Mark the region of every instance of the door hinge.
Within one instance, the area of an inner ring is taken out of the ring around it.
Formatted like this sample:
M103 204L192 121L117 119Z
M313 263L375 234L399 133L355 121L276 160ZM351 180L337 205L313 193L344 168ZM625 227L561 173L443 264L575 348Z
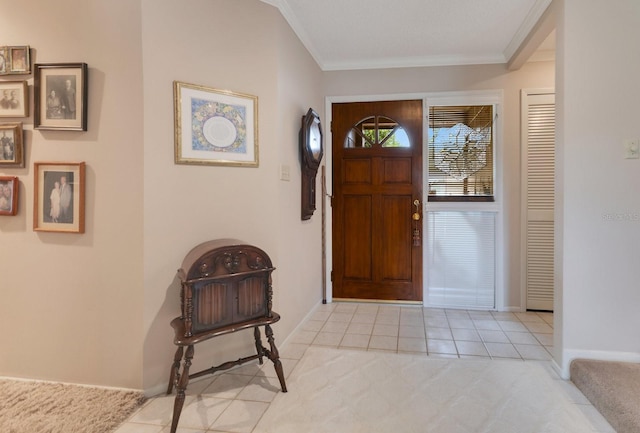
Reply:
M330 281L333 282L333 270L331 270L330 273Z

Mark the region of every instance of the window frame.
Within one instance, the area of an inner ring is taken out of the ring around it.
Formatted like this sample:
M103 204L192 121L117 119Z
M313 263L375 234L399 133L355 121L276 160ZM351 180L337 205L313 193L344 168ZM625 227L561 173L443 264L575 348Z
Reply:
M504 274L505 228L503 204L504 185L503 176L504 156L503 123L504 91L500 89L492 90L449 92L438 92L425 94L423 101L423 111L425 115L424 129L423 176L423 209L425 213L423 221L427 221L429 212L448 211L477 212L495 212L495 309L499 311L504 307ZM495 118L493 130L494 148L494 201L428 201L429 164L428 153L428 140L429 116L430 107L443 105L494 105L494 118ZM425 276L425 306L430 306L428 302L429 297L427 281ZM424 253L424 269L428 271L428 254ZM422 225L425 236L429 236L426 222Z
M433 103L436 99L427 100L425 111L426 112L425 123L425 155L424 180L425 202L432 203L442 202L453 203L463 203L467 202L486 203L491 203L496 201L498 187L497 176L497 166L498 160L497 156L498 138L497 130L498 118L498 102L486 103L478 103L474 102L464 103L443 102ZM492 190L492 195L430 195L430 188L431 174L430 170L431 154L429 134L431 127L431 109L435 107L479 107L482 106L492 106L491 140Z

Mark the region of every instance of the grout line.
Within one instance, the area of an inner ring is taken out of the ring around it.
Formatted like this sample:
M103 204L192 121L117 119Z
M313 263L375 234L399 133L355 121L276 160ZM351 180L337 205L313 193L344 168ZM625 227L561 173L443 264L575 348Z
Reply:
M402 307L398 307L398 320L397 325L396 340L396 347L393 351L382 349L371 348L370 346L374 331L378 318L382 316L380 307L376 308L373 324L371 322L371 331L367 334L350 334L352 335L365 336L369 339L366 347L357 347L341 346L347 334L349 327L354 324L353 320L358 311L358 307L349 313L350 317L346 327L341 333L340 341L336 347L338 349L361 350L403 354L401 353L422 354L428 356L439 357L478 358L497 360L512 360L531 361L523 358L516 346L508 337L507 331L505 331L498 325L499 331L506 335L510 345L514 348L520 358L506 358L493 356L487 347L487 343L480 333L481 329L478 328L474 320L492 321L496 323L500 320L507 320L504 318L491 314L491 317L477 319L473 319L469 313L469 310L455 310L449 309L450 314L447 316L447 309L432 308L420 308L422 320L420 326L424 332L424 340L426 348L426 352L410 352L400 351L399 347L400 335L402 323L402 313L405 311L406 316L414 317L418 315L411 314ZM461 355L458 350L457 343L466 340L456 340L451 327L450 319L465 319L470 320L474 328L468 328L469 330L473 329L480 337L480 341L487 352L488 356ZM435 338L432 339L427 337L427 330L438 328L426 325L428 317L445 317L448 327L443 329L448 329L451 336L451 340L441 340L452 342L456 350L456 354L442 354L429 351L428 340L439 340ZM328 322L332 314L336 312L336 308L340 303L335 303L329 308L316 309L305 321L313 320L313 313L320 311L324 311L328 313L326 318L322 322L322 326L319 331L314 331L315 335L313 340L307 344L301 343L295 343L288 339L282 344L298 344L306 346L302 355L298 358L287 358L299 362L306 351L313 343L322 329ZM525 328L525 331L512 331L530 335L539 344L533 344L529 345L544 349L550 355L549 347L545 346L536 335L527 328L524 321L517 315L513 314L516 320L508 320L519 323ZM232 398L224 398L231 401L239 400L238 397L241 393L259 374L262 369L268 364L265 359L265 363L261 366L252 374L246 375L252 377L246 385L241 387L240 391ZM547 325L553 330L553 314L549 320L548 313L542 313L536 312L536 315ZM131 416L139 412L149 405L154 398L151 398ZM443 315L426 316L429 311L442 311ZM251 429L252 433L253 432L266 412L265 410ZM260 400L254 400L269 405L273 402L273 399L267 402ZM165 424L149 424L164 427L170 424L170 420ZM259 376L267 381L271 378L267 376ZM296 332L303 329L304 321L300 326ZM232 370L220 374L234 374ZM207 432L214 432L208 426L205 430ZM345 314L344 310L338 313ZM380 325L388 325L381 322ZM126 420L123 424L130 422ZM413 325L404 325L407 326L415 326ZM218 416L222 416L223 412Z

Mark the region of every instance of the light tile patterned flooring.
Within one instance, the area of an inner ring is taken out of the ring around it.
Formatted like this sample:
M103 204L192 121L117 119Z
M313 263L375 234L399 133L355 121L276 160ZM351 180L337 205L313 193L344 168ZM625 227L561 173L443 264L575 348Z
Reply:
M517 313L440 309L372 303L338 303L319 305L312 314L286 342L280 345L280 353L286 377L292 371L309 346L325 346L344 349L419 354L442 358L481 358L550 361L553 342L553 314L531 312ZM188 385L187 398L179 423L178 433L251 433L279 391L279 384L271 362L267 361L262 367L255 363L193 381ZM119 428L115 433L169 433L174 397L161 395L151 399ZM566 384L575 401L598 428L598 432L613 432L610 426L571 383Z
M416 353L423 353L431 356L446 357L468 357L472 356L534 360L550 360L553 341L553 313L517 313L440 309L371 304L336 303L323 305L319 308L292 339L293 343L311 344L353 349Z

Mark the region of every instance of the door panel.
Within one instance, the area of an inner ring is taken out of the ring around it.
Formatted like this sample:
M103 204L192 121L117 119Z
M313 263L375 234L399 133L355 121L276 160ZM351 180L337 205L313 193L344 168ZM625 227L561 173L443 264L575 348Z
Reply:
M398 239L404 239L412 234L411 220L406 218L407 210L411 208L412 196L382 196L382 208L386 210L381 214L381 232L379 238L381 243L380 248L382 262L387 265L380 268L381 272L380 279L384 282L398 281L405 282L411 282L411 268L404 264L411 263L411 244L404 242L397 242Z
M523 165L524 169L522 174L525 227L524 251L525 257L523 270L526 294L526 309L552 311L554 306L554 199L555 119L555 96L553 92L523 92Z
M356 280L370 280L373 278L372 267L371 222L372 208L370 196L364 196L350 195L344 199L344 222L345 232L349 234L344 240L344 274L345 278ZM348 215L353 216L348 219Z
M334 169L333 220L333 298L415 301L422 301L422 247L419 241L423 222L413 220L412 216L416 209L413 201L422 199L422 100L334 104L332 108L333 165Z
M384 167L382 183L385 184L403 184L409 186L411 185L411 181L412 167L410 158L401 158L403 159L385 160L384 163Z
M344 167L342 178L344 185L365 184L370 184L372 180L372 175L371 160L367 159L351 159L344 161L343 167Z

